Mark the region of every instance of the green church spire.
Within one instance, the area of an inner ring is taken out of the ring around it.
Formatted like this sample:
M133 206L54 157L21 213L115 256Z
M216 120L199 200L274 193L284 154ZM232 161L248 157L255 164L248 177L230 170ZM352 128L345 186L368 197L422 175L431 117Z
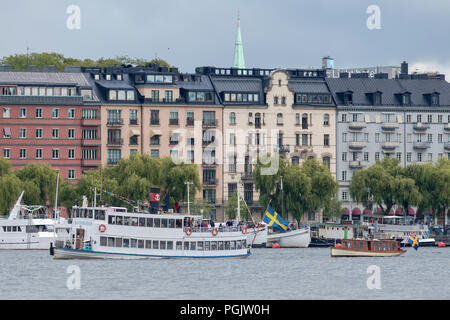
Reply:
M240 27L240 17L239 10L238 10L237 31L234 54L233 65L234 68L245 69L245 63L243 50L241 34Z

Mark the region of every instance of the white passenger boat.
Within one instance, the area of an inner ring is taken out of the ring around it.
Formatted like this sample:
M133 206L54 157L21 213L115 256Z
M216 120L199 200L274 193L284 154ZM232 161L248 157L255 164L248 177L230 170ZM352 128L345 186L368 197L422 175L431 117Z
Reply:
M273 232L267 225L263 223L253 228L249 228L248 231L247 241L252 244L252 247L265 247L270 248L276 243L282 248L307 248L311 241L310 230L309 226L305 226L305 227L294 230L290 230L290 229L286 232L281 233L279 232Z
M59 238L67 237L68 233L64 229L56 228L58 220L46 217L47 208L43 206L32 206L20 205L24 192L22 192L10 213L8 218L4 218L0 219L0 250L48 250L50 243L54 242L59 234Z
M50 248L50 253L56 259L131 259L154 258L213 258L246 257L252 254L247 246L246 226L218 227L202 224L202 216L196 215L168 214L151 214L147 212L128 212L126 208L116 207L73 207L70 229L70 240L66 241L57 240Z

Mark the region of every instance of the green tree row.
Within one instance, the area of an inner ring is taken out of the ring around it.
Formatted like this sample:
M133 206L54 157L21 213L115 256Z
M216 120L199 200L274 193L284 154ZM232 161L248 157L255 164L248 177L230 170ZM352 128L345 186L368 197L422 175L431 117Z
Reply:
M11 65L14 71L27 71L30 66L36 66L39 71L42 66L47 66L52 65L56 67L56 71L63 72L65 67L73 66L92 67L111 67L117 65L144 65L147 63L158 63L162 66L171 67L164 59L156 59L148 60L140 58L133 58L126 56L117 56L114 58L105 58L103 57L96 60L87 58L85 59L81 59L66 57L63 54L50 52L45 52L41 53L17 54L2 57L0 60L0 65Z
M204 202L200 200L194 201L196 192L201 191L201 186L197 166L193 164L182 164L176 165L169 157L161 159L154 159L147 155L134 155L127 159L123 159L114 167L88 171L73 185L68 181L61 181L59 189L58 202L65 207L69 208L77 203L81 206L83 197L86 196L92 205L94 187L100 192L100 187L107 191L134 201L148 202L150 187L159 187L161 191L161 202L165 201L166 195L170 195L170 205L172 209L175 201L183 205L187 199L187 188L185 181L192 181L189 191L192 212L199 213L202 208L205 215L209 212L210 207ZM8 161L0 157L0 214L7 214L23 189L25 192L23 202L30 205L35 204L46 205L50 207L54 205L56 193L57 171L48 165L29 164L18 170L13 171ZM104 193L102 195L98 194L97 205L103 205L129 206L121 200Z
M417 163L404 167L400 166L399 162L396 158L386 157L382 161L378 161L373 165L365 169L354 172L350 185L350 194L353 199L370 209L375 205L381 208L383 213L387 215L394 206L402 207L405 213L412 206L417 206L419 212L428 212L430 209L436 217L443 216L450 206L450 160L441 157L436 163L417 164Z
M301 165L293 164L277 155L272 155L269 162L272 165L278 163L278 169L274 172L269 174L265 174L264 169L270 167L259 162L256 165L253 174L255 181L255 187L258 191L260 195L260 204L265 208L270 202L272 207L279 213L284 210L283 214L287 219L289 215L297 219L310 212L317 212L322 211L326 214L336 214L334 209L340 206L336 199L338 185L327 166L314 159L305 161Z

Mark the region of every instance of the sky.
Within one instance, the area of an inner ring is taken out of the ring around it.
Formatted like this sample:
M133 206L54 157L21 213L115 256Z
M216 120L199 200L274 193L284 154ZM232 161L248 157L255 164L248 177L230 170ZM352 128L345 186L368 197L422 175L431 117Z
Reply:
M0 12L0 28L3 36L0 45L0 57L18 53L26 53L28 45L30 52L57 52L69 57L86 58L114 57L123 55L148 59L161 58L176 66L183 72L194 72L197 66L232 67L237 15L240 9L242 36L246 66L264 68L321 68L321 57L328 55L335 59L335 68L341 68L398 65L403 61L408 61L411 71L440 71L450 77L450 42L447 37L450 30L450 1L444 0L266 0L158 0L16 0L3 3ZM80 29L69 29L66 21L72 17L66 10L71 4L80 7ZM370 5L377 5L380 10L380 29L367 28L367 21L371 14L366 12Z

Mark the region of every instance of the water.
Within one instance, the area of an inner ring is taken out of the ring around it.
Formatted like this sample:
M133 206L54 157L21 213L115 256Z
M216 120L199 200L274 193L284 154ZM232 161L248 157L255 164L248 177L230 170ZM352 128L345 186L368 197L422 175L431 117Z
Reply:
M448 267L450 252L449 248L420 248L416 251L410 247L404 255L397 257L359 258L330 258L330 248L286 249L253 249L253 255L245 259L183 259L135 260L53 260L46 251L0 251L0 292L2 299L181 299L243 300L312 299L450 299L450 268ZM81 289L69 290L66 284L68 277L67 268L73 264L81 269ZM367 268L373 264L380 268L381 289L368 289L366 282L371 275L367 273Z

